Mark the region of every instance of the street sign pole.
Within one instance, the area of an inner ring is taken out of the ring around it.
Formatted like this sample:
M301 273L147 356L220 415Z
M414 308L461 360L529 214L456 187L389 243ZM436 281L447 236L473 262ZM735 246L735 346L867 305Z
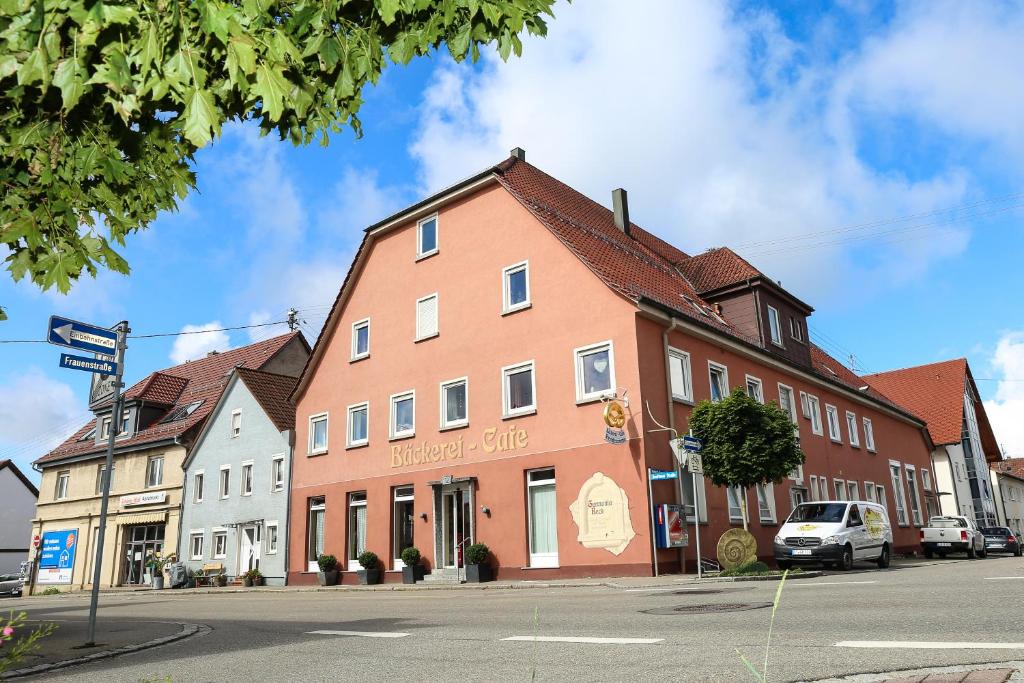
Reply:
M701 546L700 541L700 532L699 528L700 522L699 516L700 510L697 485L697 473L691 472L693 491L695 526L695 542L698 579L702 578ZM689 455L688 453L687 462L689 469ZM688 433L692 438L692 429ZM701 472L701 477L703 480L703 475Z
M677 460L678 476L678 502L682 512L682 524L685 531L685 508L684 485L684 476L685 470L682 463ZM685 547L679 547L680 567L680 572L685 575L686 571L686 557Z
M657 552L656 529L656 525L652 487L652 470L648 467L648 487L651 527L651 537L653 558L654 574L655 578L659 576Z
M123 398L121 393L126 341L129 330L127 321L121 321L117 326L116 361L116 372L113 386L112 403L113 410L108 437L105 469L102 479L102 498L96 549L89 615L88 638L85 647L95 647L96 614L98 603L100 581L109 499L111 473L115 439L121 428Z

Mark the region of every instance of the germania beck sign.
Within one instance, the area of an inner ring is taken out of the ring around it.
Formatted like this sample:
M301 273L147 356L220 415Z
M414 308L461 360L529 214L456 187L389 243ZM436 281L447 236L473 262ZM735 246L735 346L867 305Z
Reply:
M119 501L121 506L126 507L152 504L165 503L167 494L166 491L161 491L157 492L151 492L136 494L125 495L120 497Z
M479 449L488 454L499 452L513 451L524 448L528 445L528 432L524 429L511 424L507 429L499 431L495 426L483 430L480 441L464 441L462 436L449 441L437 443L423 442L391 445L390 450L391 467L396 468L444 462L463 458L466 451L472 452Z

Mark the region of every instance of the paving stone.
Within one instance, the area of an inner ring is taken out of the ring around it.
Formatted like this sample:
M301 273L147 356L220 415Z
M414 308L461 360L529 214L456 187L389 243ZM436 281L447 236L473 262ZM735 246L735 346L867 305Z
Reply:
M981 670L972 672L964 679L964 683L1003 683L1008 680L1014 673L1013 669L990 669L988 670Z

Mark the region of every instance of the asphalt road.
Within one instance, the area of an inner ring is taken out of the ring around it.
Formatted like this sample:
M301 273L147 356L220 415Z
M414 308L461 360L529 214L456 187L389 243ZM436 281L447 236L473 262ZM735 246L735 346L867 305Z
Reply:
M771 603L777 583L695 584L687 581L654 589L592 587L472 591L183 594L179 592L112 594L102 597L100 619L203 623L213 630L173 644L48 675L51 681L311 681L345 680L484 681L753 681L736 651L762 666L771 610L684 612L675 608ZM956 560L831 575L786 583L772 636L768 675L770 681L812 680L849 674L1024 659L1024 559L1009 557L974 561ZM5 601L3 607L30 606L39 618L85 619L88 602L85 597ZM1010 644L1006 649L979 648L906 649L892 646L892 641L993 643ZM646 639L655 642L537 642L537 638ZM842 641L887 641L864 647L836 646ZM382 635L315 634L311 631L339 631Z

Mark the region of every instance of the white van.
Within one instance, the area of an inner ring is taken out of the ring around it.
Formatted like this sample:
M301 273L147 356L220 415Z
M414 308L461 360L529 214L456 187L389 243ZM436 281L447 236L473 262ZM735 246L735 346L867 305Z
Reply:
M856 560L874 561L881 568L889 567L893 540L892 531L885 508L877 503L862 501L817 501L799 504L792 512L774 539L774 556L777 564L782 570L799 563L817 563L849 570Z

